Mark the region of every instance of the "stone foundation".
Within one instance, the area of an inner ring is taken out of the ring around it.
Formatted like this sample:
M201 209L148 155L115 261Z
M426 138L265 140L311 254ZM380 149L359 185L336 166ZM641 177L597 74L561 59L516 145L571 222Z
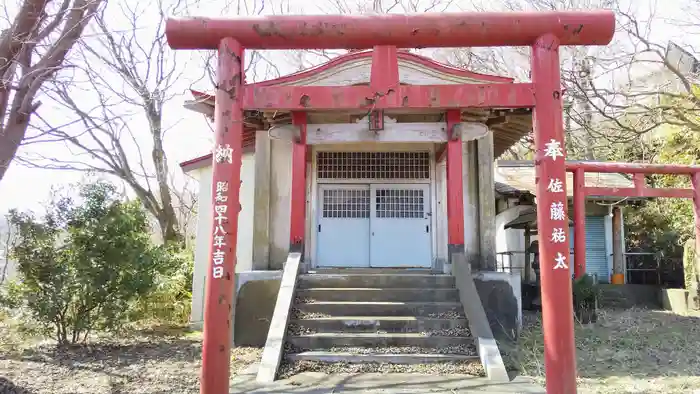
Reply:
M234 314L233 342L235 346L246 346L261 347L265 344L279 289L282 273L281 271L250 271L236 274L236 304Z
M519 275L510 273L500 272L486 272L482 271L473 274L474 281L492 330L496 339L506 339L515 340L518 336L522 328L521 279Z

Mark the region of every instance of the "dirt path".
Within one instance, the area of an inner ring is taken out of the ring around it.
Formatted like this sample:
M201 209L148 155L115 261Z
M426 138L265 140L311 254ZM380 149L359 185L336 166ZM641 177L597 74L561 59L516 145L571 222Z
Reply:
M5 394L104 394L132 394L199 393L199 376L201 352L201 339L198 333L178 336L161 336L139 335L117 340L102 340L91 345L60 349L50 344L37 344L18 351L0 352L0 393ZM232 355L232 376L259 358L260 348L235 348Z

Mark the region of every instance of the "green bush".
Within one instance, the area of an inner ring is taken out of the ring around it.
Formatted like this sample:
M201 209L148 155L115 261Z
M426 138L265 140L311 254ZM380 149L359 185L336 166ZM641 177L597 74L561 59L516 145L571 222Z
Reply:
M156 279L156 287L149 293L136 299L132 304L130 310L130 320L138 322L153 322L179 325L186 324L189 320L191 310L192 288L192 279L194 263L194 255L192 250L186 249L172 253L177 260L178 267L174 272L164 275L159 275Z
M694 287L697 280L696 275L698 274L695 259L695 239L688 239L684 245L683 262L685 287L688 291Z
M18 282L2 298L8 307L21 307L52 332L59 344L83 342L92 330L117 330L127 321L129 308L132 302L151 293L158 285L158 277L167 275L178 267L179 261L167 248L152 245L148 216L137 201L122 201L113 185L101 182L79 185L79 198L59 197L49 205L45 216L39 220L31 213L10 212L10 221L19 231L19 241L11 250L11 256L17 262Z
M596 301L599 295L598 288L592 276L588 274L585 274L574 280L572 284L574 305L578 308L586 308L590 309L596 307Z

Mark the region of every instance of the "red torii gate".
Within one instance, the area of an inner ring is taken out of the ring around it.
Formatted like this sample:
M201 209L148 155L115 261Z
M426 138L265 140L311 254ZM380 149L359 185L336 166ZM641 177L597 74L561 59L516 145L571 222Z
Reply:
M448 127L455 122L457 111L462 108L533 108L536 151L537 197L542 206L563 205L561 216L551 217L546 210L538 210L539 231L548 234L557 231L558 239L540 242L539 251L544 267L541 277L547 392L566 394L576 393L576 370L571 283L569 269L568 227L566 223L565 160L559 51L560 45L608 45L614 33L615 19L611 11L579 11L575 12L452 13L359 16L345 15L305 15L226 19L208 18L168 19L166 26L167 39L173 49L218 49L218 83L215 100L215 148L213 154L213 182L214 216L210 266L206 284L201 392L205 394L228 394L231 333L231 313L233 300L243 125L243 110L293 110L293 123L299 126L302 135L294 144L292 156L291 225L290 248L303 251L305 203L306 111L420 109L440 109L447 112ZM476 46L530 46L532 50L532 83L400 86L396 48L471 47ZM374 49L369 86L330 87L309 86L246 87L243 73L243 49ZM464 237L461 140L447 142L448 241L450 250L464 250Z
M585 228L585 196L645 197L689 198L693 199L693 205L695 229L695 240L696 250L700 251L700 166L664 164L622 163L606 162L566 162L566 170L573 173L574 193L573 201L574 219L574 256L576 257L574 269L574 277L579 278L586 272L585 265L586 251ZM598 173L620 173L633 174L634 188L585 187L585 172ZM691 179L692 189L666 188L650 188L646 186L644 175L652 174L686 175Z

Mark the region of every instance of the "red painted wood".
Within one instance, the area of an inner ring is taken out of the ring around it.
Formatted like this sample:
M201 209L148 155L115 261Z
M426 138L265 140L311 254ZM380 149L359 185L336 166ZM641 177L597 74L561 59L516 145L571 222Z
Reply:
M216 93L217 144L227 142L233 150L230 163L214 160L214 182L225 178L231 185L232 195L226 206L238 203L243 126L241 108L303 111L312 110L403 109L457 109L467 107L532 108L535 104L534 89L538 97L534 123L538 152L537 171L539 176L560 176L565 183L563 156L558 164L543 161L543 150L548 138L563 139L558 45L605 45L611 41L615 24L614 15L611 11L555 12L533 13L449 13L367 16L354 15L282 16L229 19L204 18L168 19L166 26L167 39L174 49L220 49L219 80L223 89ZM379 45L405 47L533 46L533 78L536 85L524 84L433 86L402 86L383 92L374 87L267 87L251 85L243 90L241 68L242 46L252 49L370 48ZM544 241L539 244L543 263L542 286L547 382L547 391L551 393L575 393L575 360L574 356L571 287L566 270L547 270L560 246ZM227 392L234 262L237 221L232 218L225 223L227 245L223 272L227 287L214 280L207 282L202 392L208 394L222 394ZM306 147L303 141L293 144L292 242L303 242L304 189ZM547 194L545 185L539 182L537 193L540 205L555 201L555 196ZM541 235L554 228L542 208L538 213ZM294 114L295 124L307 124L304 116ZM568 262L568 246L561 250ZM564 226L565 237L569 226Z
M693 198L693 191L690 189L666 188L616 188L594 187L587 187L585 192L587 196L602 196L625 197L663 198Z
M293 143L292 151L291 186L290 241L290 245L298 245L303 246L305 235L306 184L306 159L307 147L306 143L307 121L307 114L304 112L294 112L292 115L292 123L300 127L300 140ZM298 251L303 253L303 250Z
M399 87L399 74L397 48L394 46L375 46L372 52L372 60L369 86L376 94L377 104L381 105L382 100L386 97L388 92Z
M692 174L700 172L700 166L694 165L657 164L631 163L600 162L566 162L567 171L571 172L579 168L583 168L586 172L607 173L625 173L632 174L636 173L645 174Z
M391 91L378 92L369 86L327 87L323 86L281 86L267 87L245 86L244 91L243 107L249 110L295 110L299 111L316 110L397 109L449 109L470 107L481 108L526 108L533 107L535 102L533 85L528 83L516 84L473 84L451 85L425 85L401 86ZM378 93L382 95L380 100L374 100Z
M457 139L450 138L447 143L446 151L447 158L446 167L447 189L448 245L464 245L465 232L464 223L463 175L463 167L462 144L461 138ZM461 122L461 110L448 110L446 114L447 129L449 134L456 125Z
M380 45L390 45L409 48L424 47L529 46L543 34L552 34L560 40L561 45L606 45L611 41L615 28L615 19L612 11L593 11L509 12L461 12L451 13L393 14L371 16L359 15L275 15L259 17L217 18L169 18L166 23L166 34L169 45L175 49L215 49L220 38L233 37L248 49L365 49Z
M696 173L691 176L691 181L693 188L693 210L694 214L695 234L696 259L700 258L699 256L700 250L700 173Z
M566 213L567 209L565 161L559 52L560 40L554 35L549 34L538 39L532 47L532 77L538 102L533 117L536 151L535 155L536 173L537 216L539 239L539 251L541 271L541 291L545 355L546 388L547 393L566 394L576 393L576 351L574 340L572 286L570 270L569 229ZM562 191L552 191L549 186L552 182L556 183L561 182L564 186ZM551 215L551 211L563 211L563 216ZM553 151L557 155L550 155Z
M213 155L213 180L212 184L213 222L210 249L210 256L206 275L203 336L201 390L201 394L217 394L228 393L230 355L233 301L235 297L234 277L236 261L236 251L238 224L241 161L242 157L243 116L241 105L242 77L241 57L243 49L237 41L227 37L219 43L218 53L219 57L217 73L219 87L216 93L215 120L215 138L216 144Z
M586 215L585 208L586 195L585 178L585 173L583 169L577 169L574 173L573 179L574 187L573 205L574 215L574 257L575 261L574 272L574 277L579 278L586 273L586 249L585 226Z

